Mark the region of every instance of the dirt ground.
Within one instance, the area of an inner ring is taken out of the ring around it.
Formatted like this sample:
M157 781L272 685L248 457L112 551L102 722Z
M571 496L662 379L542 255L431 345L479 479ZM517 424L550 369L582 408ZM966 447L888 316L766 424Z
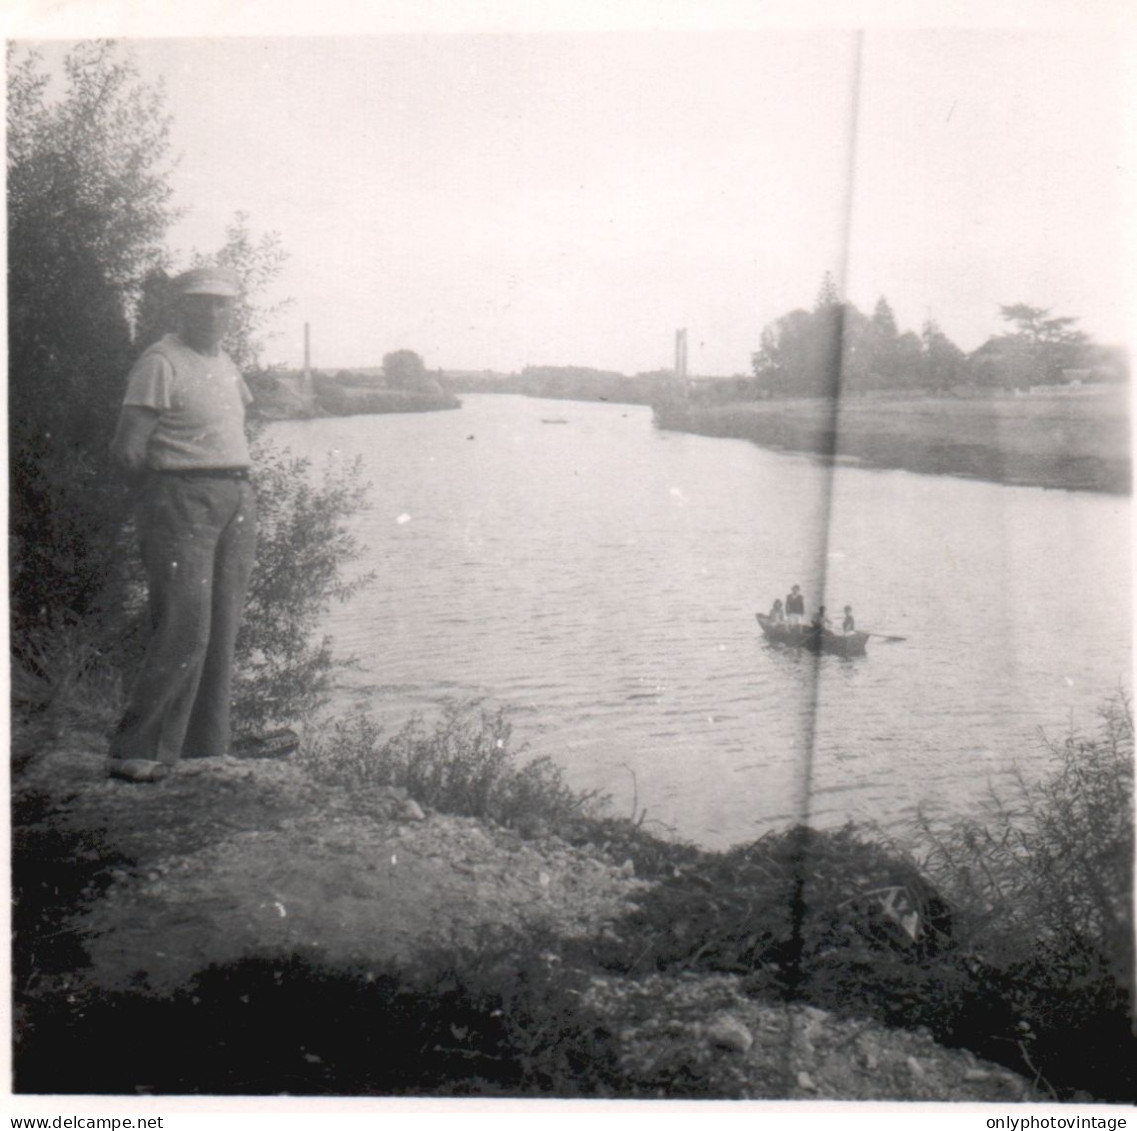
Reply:
M541 925L561 936L586 936L603 930L631 907L647 885L627 861L613 858L598 846L572 847L554 836L522 837L518 832L470 819L427 812L397 790L350 791L315 782L294 762L212 759L186 763L161 783L137 784L106 780L97 743L71 740L39 754L13 782L18 813L29 814L16 839L38 832L76 839L88 868L104 877L58 910L62 927L80 940L82 955L70 970L36 969L36 955L22 954L20 991L26 1000L60 987L95 993L130 990L160 997L184 988L206 967L264 953L298 954L331 964L411 963L422 949L453 943L474 945L489 931ZM828 1016L820 1010L765 1004L745 997L737 979L724 975L634 978L594 974L579 1006L600 1029L615 1035L630 1088L666 1095L668 1079L700 1077L712 1094L759 1098L1013 1101L1038 1098L1028 1082L961 1051L941 1049L926 1036ZM33 872L36 863L16 856L17 867ZM17 952L35 941L16 937Z
M59 750L39 760L23 777L19 788L62 799L52 821L59 830L91 832L92 852L136 862L111 869L111 882L94 903L75 909L91 965L85 976L107 990L143 985L163 993L179 988L210 963L233 961L252 951L300 952L332 962L410 960L421 945L467 945L486 929L543 926L568 934L590 931L621 912L642 883L599 853L573 851L557 840L527 841L515 832L462 817L426 814L397 790L342 790L316 783L292 762L208 758L183 763L175 775L159 783L137 784L103 778L101 759L79 750Z

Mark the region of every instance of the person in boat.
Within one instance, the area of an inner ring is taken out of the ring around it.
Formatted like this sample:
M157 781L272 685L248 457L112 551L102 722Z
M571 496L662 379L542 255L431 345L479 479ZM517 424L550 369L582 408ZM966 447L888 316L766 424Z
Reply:
M781 599L775 599L768 615L771 622L777 625L783 625L785 622L785 613Z
M842 631L846 634L851 634L855 632L855 622L851 606L844 606L844 618L842 624Z
M831 627L831 623L827 615L825 606L820 606L811 623L811 629L818 633L828 631Z
M805 604L799 585L794 584L785 602L785 612L788 623L792 626L800 626L804 620Z

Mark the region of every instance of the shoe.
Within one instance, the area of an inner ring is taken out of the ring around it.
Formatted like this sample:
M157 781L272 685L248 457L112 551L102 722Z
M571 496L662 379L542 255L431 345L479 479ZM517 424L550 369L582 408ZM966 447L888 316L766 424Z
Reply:
M133 759L107 759L107 776L133 782L157 782L168 776L172 768L167 764L159 761L131 758Z
M234 740L231 746L232 757L245 759L266 758L283 758L295 753L300 744L300 736L290 728L280 728L261 734L243 736Z

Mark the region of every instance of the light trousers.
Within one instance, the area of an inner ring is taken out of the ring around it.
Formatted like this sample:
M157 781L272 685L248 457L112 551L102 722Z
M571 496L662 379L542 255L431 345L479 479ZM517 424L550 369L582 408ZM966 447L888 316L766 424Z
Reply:
M127 708L110 745L111 758L138 758L174 763L181 758L224 755L229 749L234 648L256 551L256 503L248 480L151 473L144 487L138 505L137 524L148 585L152 634L141 668L131 689Z

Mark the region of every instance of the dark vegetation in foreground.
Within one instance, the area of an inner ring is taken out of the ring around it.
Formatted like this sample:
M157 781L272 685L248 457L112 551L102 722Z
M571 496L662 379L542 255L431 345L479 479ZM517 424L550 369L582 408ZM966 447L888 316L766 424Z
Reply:
M723 971L739 975L748 994L770 1002L797 1002L906 1029L924 1028L945 1046L963 1047L1020 1073L1056 1099L1136 1100L1137 1045L1132 1026L1133 718L1120 699L1106 709L1099 734L1050 744L1054 772L976 817L937 826L925 821L912 851L851 826L835 831L788 829L720 854L656 838L635 821L599 816L595 800L576 797L545 762L515 767L504 718L453 711L433 733L417 720L389 739L365 723L346 728L306 752L312 770L341 780L411 785L428 805L517 824L526 820L575 844L596 843L656 883L612 929L592 938L494 937L469 950L422 954L413 967L328 968L311 956L265 954L203 972L192 986L167 999L146 993L77 995L29 985L30 971L73 970L82 957L59 909L98 889L110 865L92 844L54 834L20 837L35 814L17 814L14 990L23 1025L15 1062L17 1088L22 1092L467 1095L722 1097L701 1078L630 1080L618 1069L618 1038L580 1009L581 993L591 976Z

